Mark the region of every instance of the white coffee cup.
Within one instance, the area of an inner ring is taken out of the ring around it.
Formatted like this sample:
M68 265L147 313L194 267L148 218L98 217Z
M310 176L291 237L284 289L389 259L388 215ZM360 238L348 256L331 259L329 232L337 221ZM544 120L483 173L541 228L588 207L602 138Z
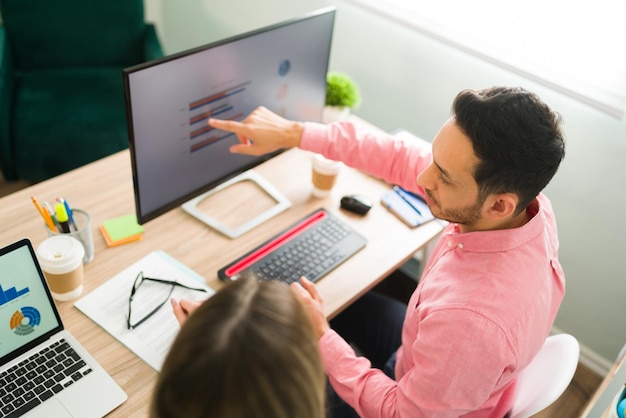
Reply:
M83 288L83 259L85 252L83 245L77 239L65 234L61 234L47 238L37 247L37 256L52 295L57 301L68 301L76 298L81 295Z
M328 195L333 187L343 164L341 162L328 159L319 154L314 154L312 158L312 171L313 195L317 197L324 197Z

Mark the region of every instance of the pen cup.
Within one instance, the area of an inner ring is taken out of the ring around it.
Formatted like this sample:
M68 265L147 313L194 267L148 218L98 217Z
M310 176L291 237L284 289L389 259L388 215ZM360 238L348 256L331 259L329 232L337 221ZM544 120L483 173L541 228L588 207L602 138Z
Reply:
M70 227L70 233L63 233L55 230L51 230L46 224L46 229L49 236L64 235L72 236L82 243L84 250L83 264L89 263L94 257L94 246L93 237L91 229L91 217L88 212L81 209L74 208L72 210L72 214L76 228Z

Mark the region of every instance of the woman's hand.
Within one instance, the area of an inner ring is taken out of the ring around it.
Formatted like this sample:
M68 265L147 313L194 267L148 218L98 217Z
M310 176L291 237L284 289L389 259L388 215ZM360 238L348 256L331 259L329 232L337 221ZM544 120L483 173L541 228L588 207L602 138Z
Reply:
M320 338L330 327L323 310L323 300L315 285L304 277L301 278L301 284L297 282L290 283L291 289L294 293L297 299L302 303L310 318L317 336Z
M202 300L194 300L182 299L178 301L173 298L170 300L174 314L180 325L182 326L187 319L203 302Z

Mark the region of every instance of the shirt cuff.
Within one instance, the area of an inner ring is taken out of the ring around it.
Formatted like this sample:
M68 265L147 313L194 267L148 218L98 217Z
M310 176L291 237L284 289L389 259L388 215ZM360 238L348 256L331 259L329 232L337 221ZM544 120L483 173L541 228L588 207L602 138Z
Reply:
M323 124L309 122L305 122L304 125L300 143L299 148L316 153L321 153L322 148L324 145L324 141L315 140L318 138L326 138L328 134L327 126Z
M326 374L330 374L330 372L338 361L348 356L349 357L355 358L356 354L350 345L338 334L334 330L330 329L323 334L318 343L322 359L322 361Z

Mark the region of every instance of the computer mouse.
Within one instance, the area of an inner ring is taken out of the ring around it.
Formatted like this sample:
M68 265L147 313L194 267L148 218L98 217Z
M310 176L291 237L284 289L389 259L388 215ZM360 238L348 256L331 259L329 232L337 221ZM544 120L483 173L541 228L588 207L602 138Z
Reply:
M348 195L341 198L340 204L341 208L346 210L360 215L364 215L370 210L374 203L369 199L361 195Z

